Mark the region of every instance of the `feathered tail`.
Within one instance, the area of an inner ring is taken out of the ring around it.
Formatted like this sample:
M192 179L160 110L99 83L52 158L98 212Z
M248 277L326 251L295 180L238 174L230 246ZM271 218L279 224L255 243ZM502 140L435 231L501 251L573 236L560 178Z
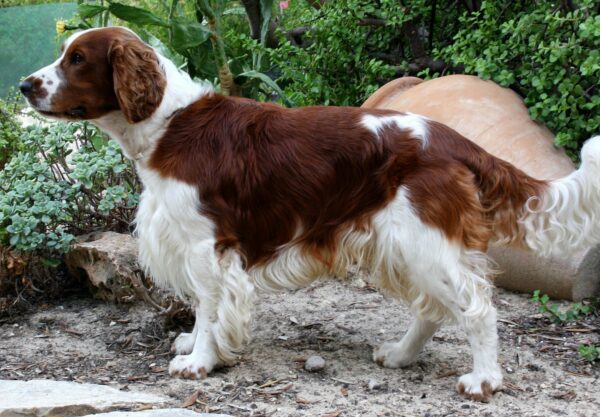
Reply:
M549 183L539 195L530 198L525 205L522 216L519 221L520 228L525 232L524 241L529 248L540 255L567 255L589 247L600 242L600 135L588 140L584 145L582 151L582 163L580 168L568 176Z

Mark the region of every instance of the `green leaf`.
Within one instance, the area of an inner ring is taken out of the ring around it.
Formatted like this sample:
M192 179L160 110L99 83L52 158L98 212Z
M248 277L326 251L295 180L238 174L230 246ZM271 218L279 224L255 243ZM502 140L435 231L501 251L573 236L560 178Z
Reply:
M234 7L226 10L221 14L225 16L228 15L233 15L246 16L246 12L244 8L242 7Z
M82 3L78 5L78 13L82 19L86 19L91 18L101 13L107 9L106 7L98 5Z
M114 2L109 4L109 11L115 16L123 20L140 25L153 25L167 27L170 25L164 20L147 10Z
M181 21L173 20L171 23L172 41L172 45L175 50L181 51L198 46L207 41L211 33L208 27L197 22L189 21Z
M54 268L60 265L60 261L59 259L49 258L42 258L41 260L43 265L45 266Z
M184 54L190 65L194 67L195 73L191 75L210 80L219 77L214 59L212 44L211 42L206 42L193 49L188 51Z
M242 77L250 79L255 79L261 81L273 90L277 92L282 98L285 102L288 107L292 107L294 104L290 101L277 84L277 83L265 74L254 70L250 70L240 74L235 78Z
M261 36L261 44L265 45L271 19L272 16L273 0L260 0L261 12L262 17Z

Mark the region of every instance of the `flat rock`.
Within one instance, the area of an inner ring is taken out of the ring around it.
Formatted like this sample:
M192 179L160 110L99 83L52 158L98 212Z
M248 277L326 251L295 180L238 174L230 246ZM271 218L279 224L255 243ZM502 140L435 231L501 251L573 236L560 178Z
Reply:
M159 405L166 403L169 399L152 394L129 391L121 391L104 385L88 384L83 384L67 381L37 380L24 381L0 380L0 417L74 417L115 410L124 406L133 407L144 404Z
M96 297L103 300L122 302L129 299L135 299L135 275L139 269L137 259L138 255L137 242L131 235L112 232L96 232L79 236L64 259L70 274L83 282L89 281Z
M231 417L233 416L222 414L198 413L186 409L179 408L175 409L159 409L136 412L132 411L120 411L90 415L85 417Z

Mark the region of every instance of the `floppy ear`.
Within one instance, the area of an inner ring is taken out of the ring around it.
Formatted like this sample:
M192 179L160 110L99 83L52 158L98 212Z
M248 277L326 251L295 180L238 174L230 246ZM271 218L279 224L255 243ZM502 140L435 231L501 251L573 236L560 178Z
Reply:
M112 67L115 93L121 109L129 123L137 123L150 117L158 107L162 99L166 84L166 80L159 64L158 58L152 49L138 39L118 39L113 42L109 51L108 57Z

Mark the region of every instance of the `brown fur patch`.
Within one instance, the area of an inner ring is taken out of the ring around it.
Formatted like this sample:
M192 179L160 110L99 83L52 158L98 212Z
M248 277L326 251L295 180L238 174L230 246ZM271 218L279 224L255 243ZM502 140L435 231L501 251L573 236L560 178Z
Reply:
M137 38L129 39L121 37L115 39L111 44L108 56L113 69L113 79L116 96L127 121L131 123L137 123L150 117L160 104L166 87L166 79L160 67L158 59L152 48L141 42Z
M149 165L166 177L172 177L198 187L202 212L215 222L218 248L237 248L245 257L248 267L267 261L281 245L296 241L318 258L327 263L335 252L336 239L340 231L351 227L361 230L369 228L372 215L391 201L400 185L406 186L418 214L424 222L442 230L448 238L459 242L465 247L484 251L497 226L503 232L516 224L517 213L527 197L538 192L542 185L504 162L497 159L447 127L431 122L429 126L429 144L423 149L422 142L409 131L390 126L382 128L377 137L359 123L365 114L380 116L398 114L393 112L333 107L314 107L288 109L244 99L211 95L201 99L176 114L150 159Z
M460 383L457 384L457 389L458 393L471 400L481 402L489 402L492 396L495 391L492 388L490 382L484 381L481 385L481 393L477 393L475 394L471 393L467 393L464 384Z
M397 131L395 141L377 141L369 130L358 126L363 110L351 108L317 107L289 109L244 99L214 95L203 98L175 115L148 164L164 176L176 178L199 188L202 212L215 222L218 248L234 247L241 251L249 267L265 261L281 246L293 240L304 244L306 250L326 262L329 255L335 253L336 237L341 230L350 227L368 229L371 215L394 197L397 188L417 157L420 145L407 131Z
M471 182L474 187L469 193L469 206L473 207L477 199L480 212L477 216L469 215L470 219L468 223L486 224L491 230L492 234L496 239L503 240L507 243L523 244L524 232L517 222L528 199L533 196L539 196L547 187L547 182L534 179L509 163L491 155L477 145L443 124L431 122L429 127L430 135L430 152L434 155L447 161L446 166L452 161L459 163L471 172ZM473 233L473 240L485 239L485 234L477 227L478 231ZM462 183L463 196L467 190L467 185ZM451 220L452 216L447 216L443 218L447 222ZM448 225L441 225L442 229L448 230Z

